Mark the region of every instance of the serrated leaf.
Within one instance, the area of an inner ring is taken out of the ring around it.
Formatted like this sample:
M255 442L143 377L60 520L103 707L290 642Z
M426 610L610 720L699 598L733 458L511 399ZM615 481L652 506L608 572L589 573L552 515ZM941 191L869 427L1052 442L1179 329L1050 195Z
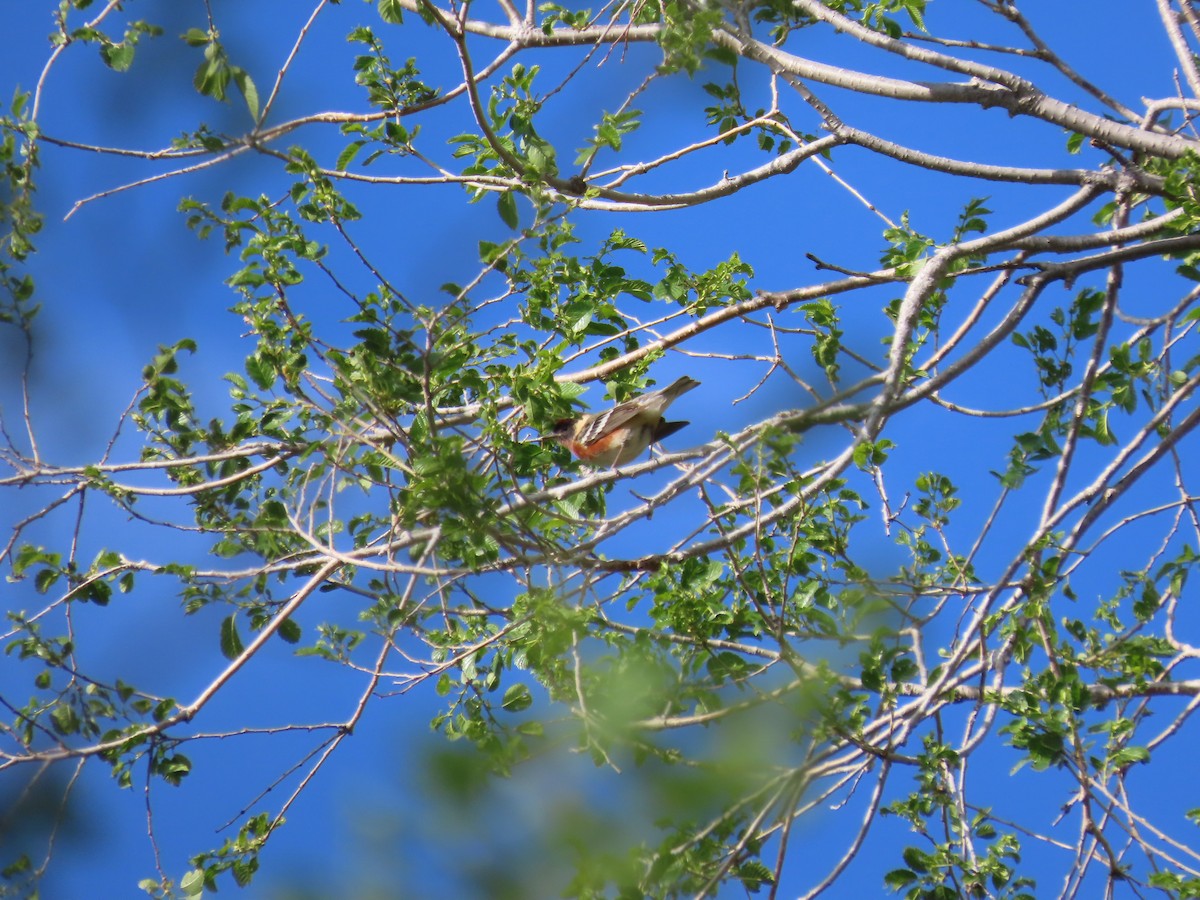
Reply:
M198 896L204 891L204 871L200 869L193 869L183 876L180 882L180 888L183 892L185 896L192 897Z
M56 570L47 568L39 571L35 578L35 588L38 593L45 594L58 579L60 573Z
M347 145L339 155L335 163L335 167L337 171L345 171L350 162L352 162L363 146L363 142L359 141L354 141Z
M908 847L903 850L902 855L905 861L912 870L919 873L927 872L929 869L929 856L916 847Z
M267 390L274 384L276 375L273 366L256 354L246 358L245 365L247 373L259 389Z
M119 44L106 44L101 46L100 53L102 60L115 71L122 72L128 71L132 65L135 49L131 43L121 43Z
M403 24L403 13L404 9L398 0L379 0L378 5L378 10L381 20L389 24Z
M586 390L585 386L581 384L573 382L561 382L556 384L560 396L565 400L572 401L582 395Z
M519 220L516 199L516 194L512 192L504 192L499 198L497 202L497 208L502 221L512 229L515 230L519 227Z
M220 648L223 655L230 660L237 658L243 652L244 647L237 629L236 615L232 614L222 621L220 632Z
M1121 749L1112 755L1111 760L1114 765L1118 767L1124 767L1136 763L1144 763L1149 761L1150 757L1150 753L1145 747L1139 746L1129 746Z
M898 890L916 880L916 874L910 870L904 869L896 869L887 873L884 877L885 884L892 890Z
M533 703L533 697L527 685L520 683L511 686L506 690L501 704L504 709L510 712L518 712L526 709Z
M206 45L210 40L209 33L198 28L191 28L180 37L185 41L189 46L198 47Z
M259 119L260 108L257 89L252 79L246 71L235 66L232 70L232 78L245 99L250 116L256 123Z
M292 644L296 644L302 636L302 629L296 622L291 619L286 619L280 625L278 632L279 637L286 642Z

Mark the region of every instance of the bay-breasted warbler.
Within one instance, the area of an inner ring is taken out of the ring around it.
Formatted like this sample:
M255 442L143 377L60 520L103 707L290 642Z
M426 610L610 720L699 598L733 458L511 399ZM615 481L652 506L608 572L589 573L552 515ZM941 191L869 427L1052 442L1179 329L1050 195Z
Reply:
M658 442L685 426L687 422L666 422L662 416L671 403L684 393L698 386L699 382L685 375L665 388L635 397L603 412L558 420L544 439L556 441L564 446L577 458L593 467L619 466L636 459L653 443Z

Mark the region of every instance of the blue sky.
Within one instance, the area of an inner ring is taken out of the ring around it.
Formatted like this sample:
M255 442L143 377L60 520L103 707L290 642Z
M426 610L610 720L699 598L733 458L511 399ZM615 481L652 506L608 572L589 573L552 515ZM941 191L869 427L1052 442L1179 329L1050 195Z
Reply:
M221 282L237 268L216 240L197 241L175 208L183 195L215 201L225 190L279 196L291 181L272 160L250 159L114 194L65 216L79 200L160 170L145 162L43 146L38 198L47 223L30 266L43 306L31 379L36 432L47 459L84 464L101 452L157 346L190 336L200 347L182 368L205 415L219 415L228 403L220 373L240 370L248 347L244 323L225 312L236 298ZM334 896L339 876L359 885L415 884L412 896L450 895L451 875L511 851L499 837L521 834L586 796L575 789L584 778L621 797L618 781L579 757L521 773L482 808L491 821L445 821L447 840L436 841L429 798L414 781L429 748L442 745L425 727L438 699L416 693L377 707L292 810L290 824L274 837L250 896ZM750 287L772 290L818 281L806 252L851 268L874 269L883 248L882 222L817 167L806 163L790 176L740 193L719 208L618 216L588 212L577 220L584 241L596 243L617 225L699 269L738 253L757 270ZM143 42L132 74L113 74L86 47L72 47L50 74L43 104L43 132L97 145L156 149L202 120L218 131L244 132L249 120L238 98L221 106L186 89L199 56L175 36L204 22L202 4L131 3L128 13L164 25L164 38ZM460 189L380 187L353 192L364 216L354 235L408 295L436 303L438 285L467 277L477 269L477 242L506 236L492 202L467 205ZM220 610L183 618L170 592L143 588L116 610L82 609L75 627L103 636L91 661L100 673L153 682L155 691L188 700L212 678ZM182 790L155 792L165 867L178 878L189 853L221 843L214 831L309 749L312 742L208 741L203 763ZM1121 88L1124 102L1174 94L1168 48L1151 15L1132 15L1126 4L1100 1L1083 12L1064 4L1030 3L1027 11L1049 41L1087 76ZM344 38L356 24L371 23L389 42L394 61L415 54L431 83L454 83L457 66L445 37L415 25L395 37L368 5L347 0L321 14L280 97L273 122L316 111L365 109L349 71L356 51ZM43 894L78 897L98 885L127 887L153 873L141 791L118 792L100 768L89 768L78 790L77 831L92 840L63 845ZM1034 165L1063 164L1063 135L997 111L946 110L865 100L853 108L860 125L921 149L987 162ZM1068 188L1012 189L980 182L951 195L942 180L854 151L835 156L835 170L894 220L909 210L914 228L945 239L965 202L986 195L996 224L1010 224L1067 196ZM363 679L332 666L291 658L282 646L239 673L239 687L205 710L203 728L210 732L241 726L249 703L257 726L343 718ZM936 420L901 416L890 431L902 471L939 467L979 491L960 525L969 534L985 517L996 492L979 470L1001 467L1011 425L986 422L976 432L937 431ZM706 384L679 405L697 443L803 401L782 378L744 404L733 404L762 374L753 364L725 366L672 357L654 373L660 384L687 370ZM311 5L265 1L212 4L232 59L249 70L264 95ZM655 60L654 48L634 47L625 66L609 65L554 100L555 140L564 159L589 136L595 109L612 107ZM23 2L0 10L8 51L0 61L0 86L32 88L47 58L52 3ZM655 113L629 144L633 158L653 155L702 130L703 76L655 99ZM849 38L814 33L812 56L900 76L913 71L867 52ZM10 431L18 423L20 348L0 331L0 404ZM671 170L664 180L691 188L717 180L731 160L713 152ZM1020 381L1001 365L981 374L961 403L998 401ZM982 14L974 4L933 0L930 20L966 35ZM1027 773L1007 781L1011 757L999 751L978 761L999 796L1026 789ZM888 294L881 291L857 323L856 347L878 349L883 333L877 310ZM330 165L342 141L332 130L307 129L296 137ZM130 527L116 514L99 511L86 540L102 544L108 530ZM340 312L322 309L324 284L309 284L298 295L335 328ZM36 608L39 599L26 584L5 585L6 608ZM739 352L738 335L726 330L696 345L696 350ZM463 127L460 110L428 121L427 131L448 136ZM1029 789L1031 814L1049 816L1062 797ZM814 458L835 451L838 434L813 433L805 446ZM802 834L814 843L845 826L827 814ZM875 891L880 873L867 865L845 887ZM36 509L43 495L9 495L10 512ZM1017 542L1029 532L1020 504L1008 510ZM1145 551L1127 541L1108 550L1138 564ZM61 543L61 520L33 532L47 543ZM1151 296L1159 285L1144 269L1128 276ZM1072 86L1052 79L1047 85L1065 100L1079 96ZM0 686L18 674L11 659L0 660ZM161 550L147 531L136 538L148 556ZM549 84L565 61L543 56ZM894 548L880 542L880 567L894 564ZM604 403L598 385L584 395L593 408ZM289 783L267 798L272 807L292 789ZM311 608L301 618L309 628L323 615ZM486 849L474 844L481 832L498 839ZM815 378L815 365L801 357L796 366ZM137 452L127 432L117 447Z

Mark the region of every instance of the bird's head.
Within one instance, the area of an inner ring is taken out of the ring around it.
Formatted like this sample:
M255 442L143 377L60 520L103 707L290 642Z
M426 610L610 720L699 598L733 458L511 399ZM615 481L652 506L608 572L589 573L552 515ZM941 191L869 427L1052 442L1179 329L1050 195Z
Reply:
M578 420L577 418L564 418L556 421L550 430L541 437L541 441L556 441L561 443L567 440L572 436L573 430Z

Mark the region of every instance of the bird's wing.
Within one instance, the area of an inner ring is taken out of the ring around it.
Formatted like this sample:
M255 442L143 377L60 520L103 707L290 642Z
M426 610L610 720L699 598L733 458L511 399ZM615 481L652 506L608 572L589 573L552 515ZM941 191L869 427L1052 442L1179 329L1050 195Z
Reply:
M626 424L642 411L642 406L635 399L618 405L607 412L600 414L588 430L591 433L580 437L585 440L593 440L605 435Z

